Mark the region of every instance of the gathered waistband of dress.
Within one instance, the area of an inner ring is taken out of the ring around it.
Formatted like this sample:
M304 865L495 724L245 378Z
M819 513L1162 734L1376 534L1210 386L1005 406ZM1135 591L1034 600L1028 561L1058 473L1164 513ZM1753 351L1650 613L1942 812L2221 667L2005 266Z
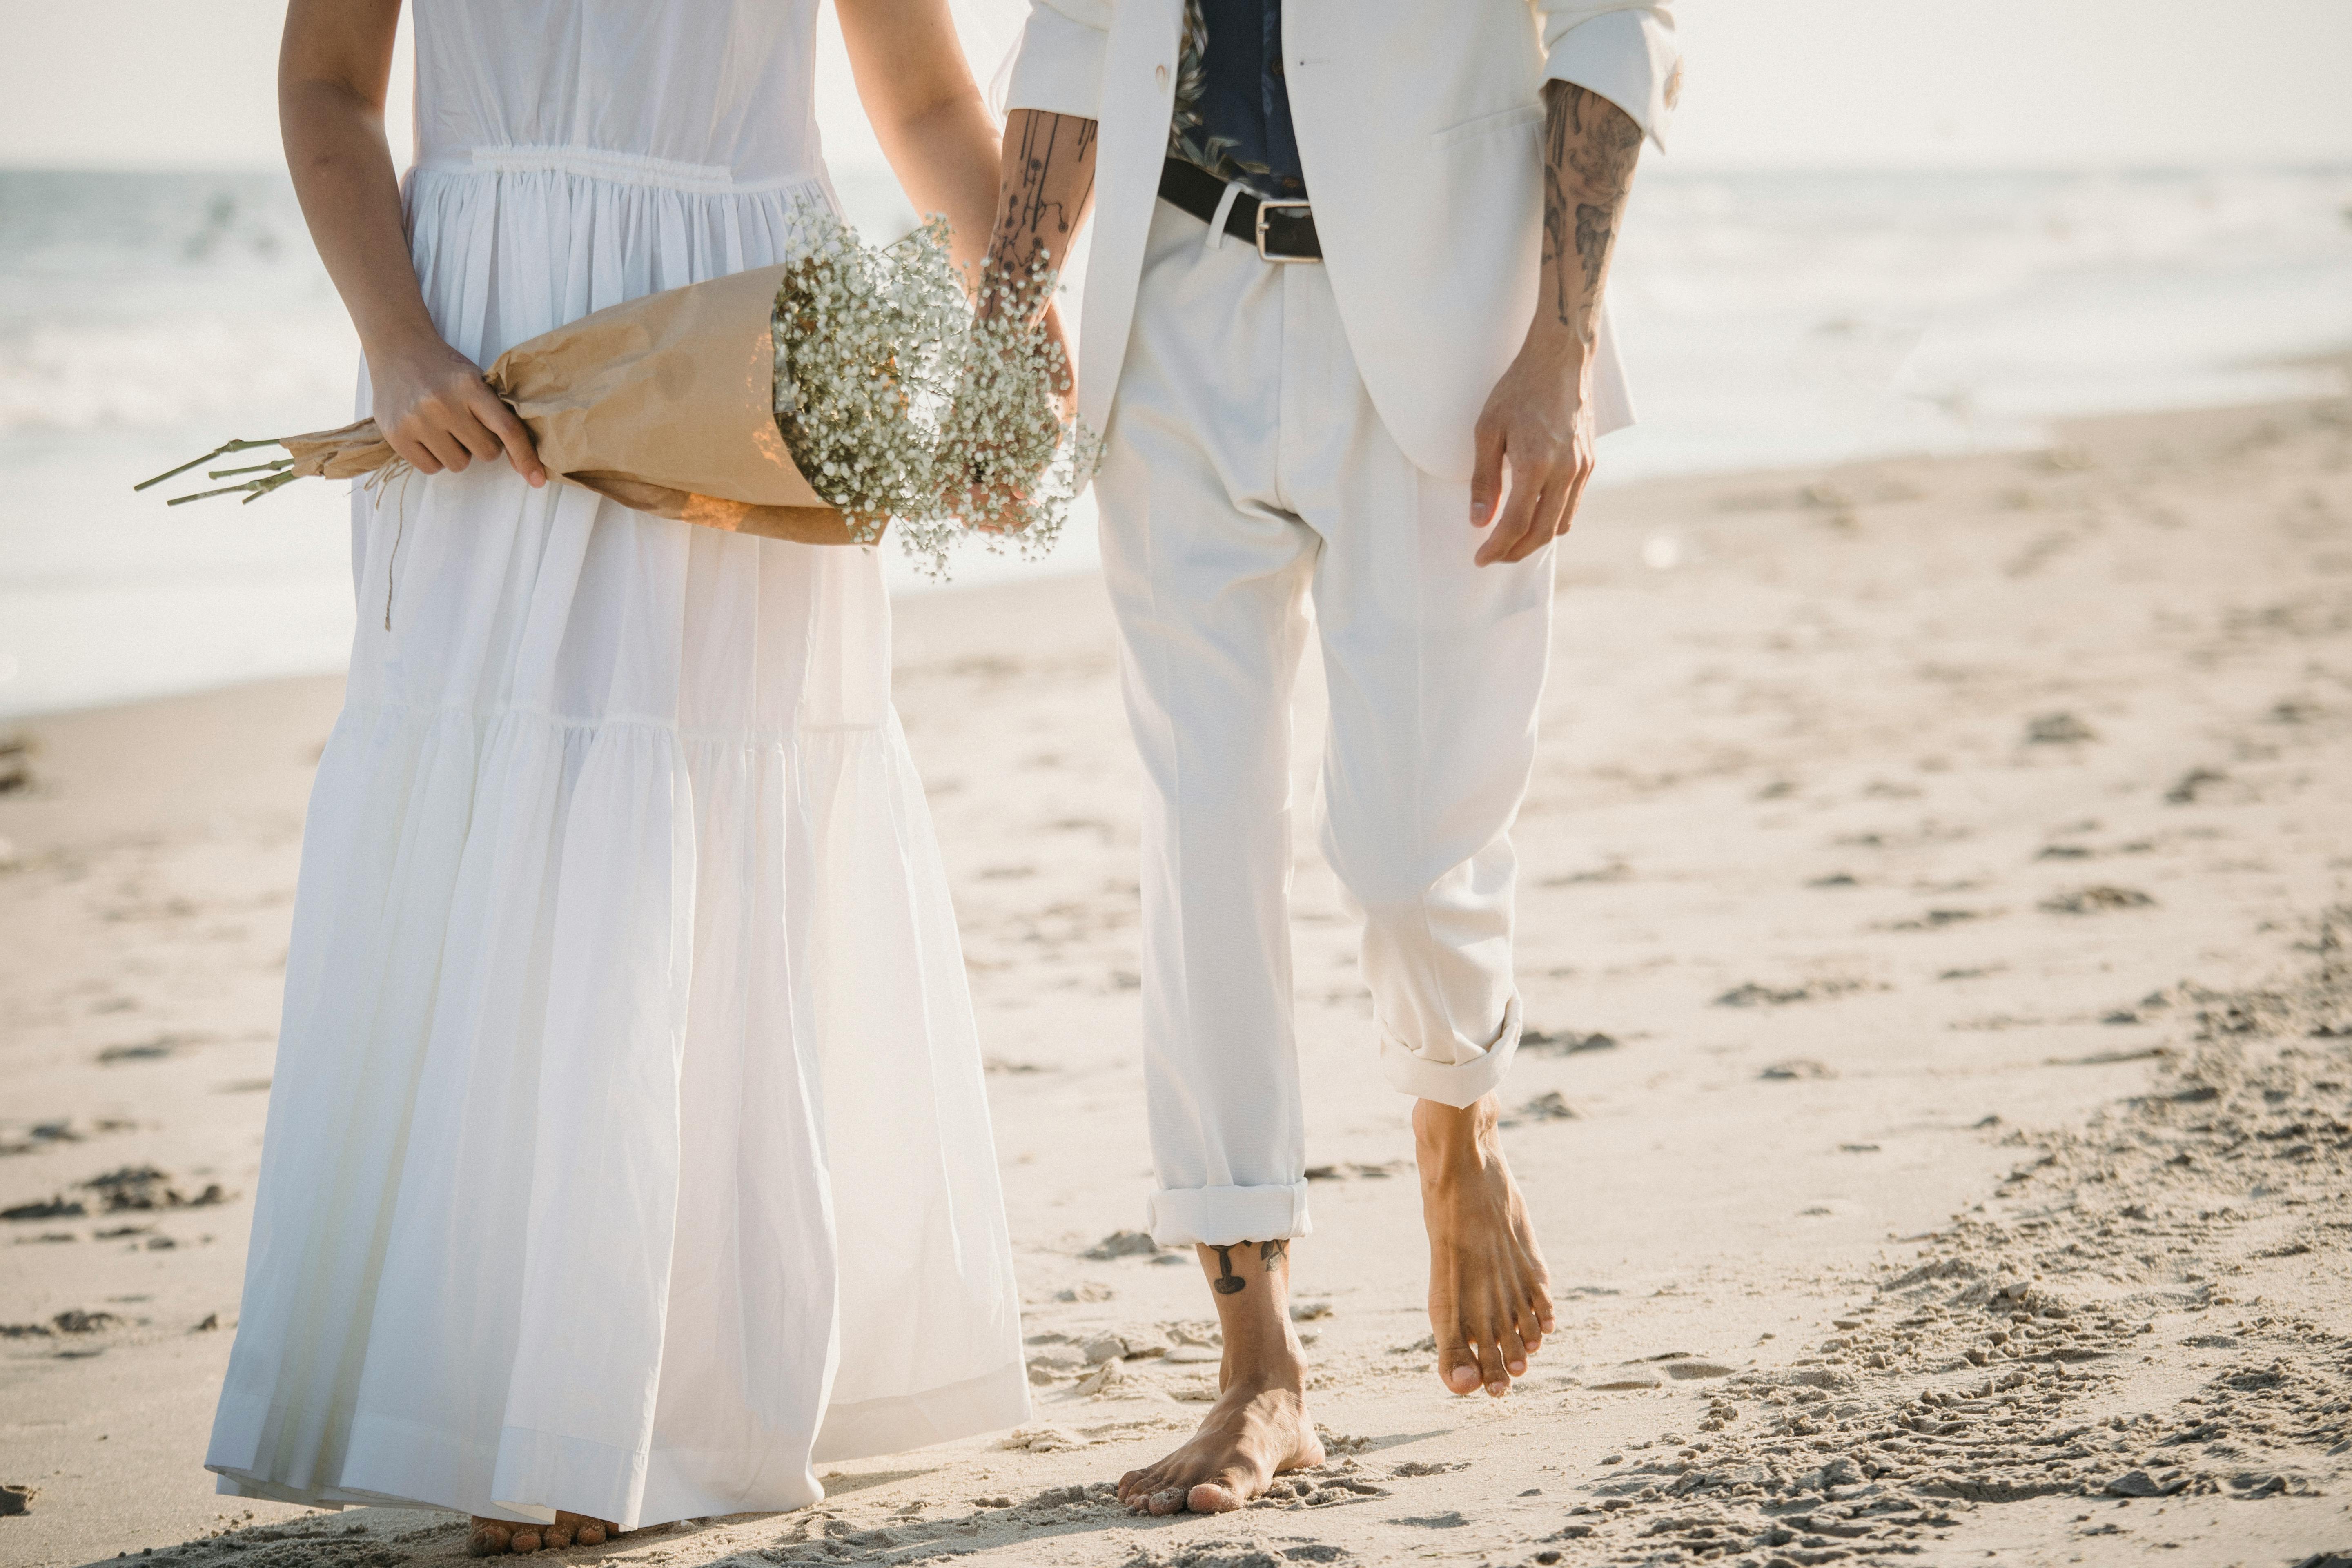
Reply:
M494 145L437 152L420 159L415 168L421 173L466 174L556 172L607 182L693 194L741 195L770 193L821 184L821 174L814 170L762 180L740 180L730 166L700 164L605 149L569 145Z

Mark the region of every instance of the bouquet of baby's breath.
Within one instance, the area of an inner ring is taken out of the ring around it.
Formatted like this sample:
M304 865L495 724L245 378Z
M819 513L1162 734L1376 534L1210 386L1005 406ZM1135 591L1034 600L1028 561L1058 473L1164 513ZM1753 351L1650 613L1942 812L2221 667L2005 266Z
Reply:
M937 216L890 247L872 247L826 212L808 221L814 241L778 288L774 322L776 418L793 457L814 489L869 539L895 520L907 552L942 576L956 539L976 529L995 547L1012 538L1025 556L1049 551L1097 455L1097 441L1058 417L1055 396L1071 384L1066 353L1042 327L1043 298L1052 280L1042 267L1028 279L982 278L978 309L969 300L950 255L948 222Z
M816 493L848 516L854 531L870 542L892 519L901 521L907 548L937 553L942 546L932 535L938 493L937 458L942 413L952 395L967 307L948 257L944 220L936 218L888 247L875 247L825 213L803 216L804 255L786 270L775 294L772 320L774 419L793 460Z
M484 375L529 427L550 474L634 509L716 529L823 544L873 543L894 521L917 563L943 577L954 542L971 531L1034 555L1049 549L1099 452L1099 442L1056 413L1071 377L1065 355L1043 325L1044 269L1019 280L986 279L975 310L951 259L942 217L888 247L869 246L825 208L797 213L798 259L615 305L507 351ZM236 493L251 501L302 477L356 478L374 485L405 468L371 418L329 431L232 443L135 488L143 489L227 454L281 445L289 458L208 474L242 481L173 501Z

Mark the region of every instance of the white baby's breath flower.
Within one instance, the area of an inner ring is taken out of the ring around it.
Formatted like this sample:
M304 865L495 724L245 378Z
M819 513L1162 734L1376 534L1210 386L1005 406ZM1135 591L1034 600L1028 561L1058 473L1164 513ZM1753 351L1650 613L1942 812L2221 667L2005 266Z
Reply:
M778 426L802 474L870 541L895 521L908 553L935 575L944 576L954 542L977 530L994 550L1010 539L1028 556L1049 550L1100 449L1090 434L1059 421L1053 393L1069 383L1066 357L1030 310L1052 279L1041 263L1025 279L984 279L983 298L1014 302L975 314L950 256L948 224L938 216L891 247L870 247L825 209L799 214L806 242L778 293L773 312L774 400Z

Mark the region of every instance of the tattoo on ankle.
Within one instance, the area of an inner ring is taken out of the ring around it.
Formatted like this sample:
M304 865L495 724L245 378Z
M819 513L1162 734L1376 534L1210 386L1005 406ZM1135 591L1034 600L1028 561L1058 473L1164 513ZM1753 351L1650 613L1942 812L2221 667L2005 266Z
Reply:
M1212 1246L1219 1259L1220 1276L1211 1283L1218 1294L1230 1295L1246 1289L1247 1279L1233 1270L1230 1253L1233 1246L1246 1247L1255 1245L1263 1268L1271 1274L1278 1262L1286 1262L1287 1240L1274 1240L1253 1244L1246 1241L1227 1246Z
M1230 1247L1225 1246L1213 1247L1219 1259L1220 1276L1212 1285L1219 1294L1230 1295L1246 1289L1246 1279L1234 1273L1231 1266Z

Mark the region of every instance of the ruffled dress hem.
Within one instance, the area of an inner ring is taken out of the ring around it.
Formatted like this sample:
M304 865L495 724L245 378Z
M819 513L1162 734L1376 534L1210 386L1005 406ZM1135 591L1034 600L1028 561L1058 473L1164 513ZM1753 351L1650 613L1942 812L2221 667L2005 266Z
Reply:
M469 1497L459 1477L501 1473L501 1449L550 1443L604 1451L621 1470L630 1468L630 1457L593 1442L512 1429L501 1434L500 1449L486 1449L452 1433L414 1430L408 1423L362 1418L352 1426L354 1446L389 1438L413 1468L404 1491L345 1485L304 1488L284 1484L255 1471L209 1464L218 1495L257 1499L330 1510L356 1507L447 1510L520 1523L552 1521L557 1510L528 1502ZM986 1374L910 1394L830 1406L811 1458L835 1462L905 1452L1013 1426L1030 1417L1026 1365L1016 1362ZM772 1448L683 1450L657 1447L644 1458L644 1501L637 1519L615 1521L627 1530L690 1519L793 1510L823 1500L823 1486L812 1486ZM722 1495L688 1478L692 1476L784 1468L792 1473L761 1478L740 1492Z

